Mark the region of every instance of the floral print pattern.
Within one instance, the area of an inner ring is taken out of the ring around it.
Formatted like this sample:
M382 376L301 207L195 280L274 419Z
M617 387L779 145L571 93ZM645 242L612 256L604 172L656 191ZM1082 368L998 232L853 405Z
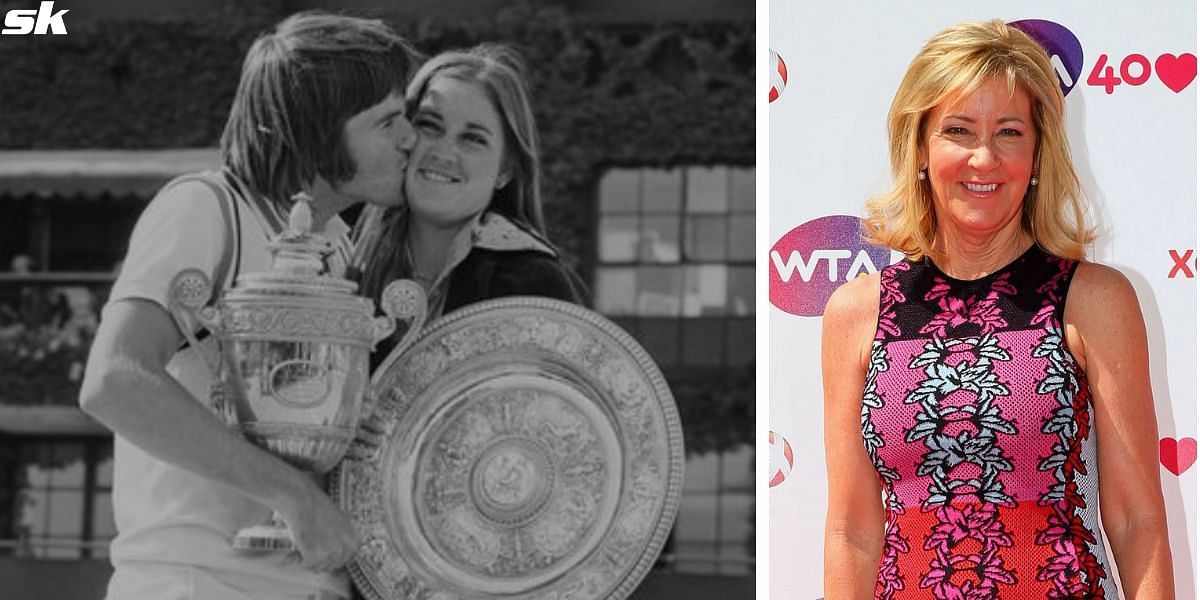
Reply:
M1035 246L1005 268L974 282L947 277L930 262L903 261L881 271L879 321L869 360L860 417L864 447L881 480L886 513L885 538L874 597L885 600L920 598L976 600L1000 598L1116 598L1098 525L1090 394L1085 376L1068 352L1062 331L1062 309L1076 262L1049 256Z
M911 269L911 263L901 262L881 272L880 295L880 312L876 339L883 339L884 335L896 336L900 335L900 330L895 321L895 314L892 308L896 305L905 301L905 297L900 291L900 282L895 278L897 274L905 272Z
M997 443L997 433L1016 433L1013 424L1003 418L995 399L1010 393L991 368L993 359L1010 360L1009 354L997 345L994 337L956 340L933 340L925 345L925 351L914 358L908 368L924 367L926 378L903 401L907 403L920 402L921 410L915 417L915 425L906 433L905 442L923 441L929 449L917 470L917 475L930 475L929 495L924 502L926 507L943 504L958 496L974 496L985 502L1010 505L1012 500L997 483L996 476L1000 471L1011 471L1014 467ZM974 463L983 470L977 479L966 480L949 477L949 471L963 462ZM976 360L965 360L952 367L946 363L947 350L966 347ZM958 405L944 405L943 400L957 391L966 391L976 396L973 403ZM951 425L966 422L974 432L964 430L955 435L945 433Z
M876 392L876 376L888 369L883 343L877 341L872 344L868 374L864 389L860 418L861 431L867 453L875 467L885 492L887 506L891 514L885 528L885 540L877 582L880 598L889 599L905 588L904 578L900 574L898 561L900 556L909 552L908 540L899 534L896 516L904 510L892 488L892 483L900 478L898 472L890 468L878 458L878 453L885 443L883 437L876 431L874 423L870 417L871 411L883 407L883 400ZM893 279L881 283L881 303L888 306L905 301ZM880 328L895 328L880 319Z
M1057 406L1043 424L1042 432L1058 437L1050 454L1039 461L1038 470L1053 472L1055 482L1040 499L1041 503L1051 505L1054 510L1045 529L1038 532L1036 544L1052 546L1053 555L1043 563L1037 574L1039 580L1052 582L1059 598L1071 598L1082 592L1094 595L1100 593L1099 582L1106 577L1106 571L1089 548L1097 544L1097 536L1086 527L1075 510L1087 506L1086 500L1079 491L1076 479L1089 473L1082 459L1081 445L1088 440L1090 432L1090 411L1083 374L1066 350L1061 330L1048 326L1032 355L1047 358L1046 376L1039 385L1037 393L1052 394Z
M1008 325L996 304L1002 294L1011 296L1016 294L1016 290L1009 281L1009 273L1004 273L993 280L991 285L982 296L971 294L960 296L951 294L951 284L940 276L934 276L934 285L924 297L926 301L936 301L940 311L924 326L920 329L920 333L929 333L938 336L946 336L948 330L969 324L978 325L986 334Z

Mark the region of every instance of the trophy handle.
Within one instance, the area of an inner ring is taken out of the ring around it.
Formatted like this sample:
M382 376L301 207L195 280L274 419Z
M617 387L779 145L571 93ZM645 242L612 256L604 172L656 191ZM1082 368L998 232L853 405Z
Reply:
M389 336L394 332L398 321L408 321L408 328L403 337L376 369L376 373L383 372L414 342L423 329L428 313L428 304L426 292L420 284L410 279L400 279L392 282L384 289L380 299L381 308L387 316L375 319L375 337L373 344ZM370 420L378 403L373 386L369 386L364 398L363 423Z
M169 289L169 311L176 324L190 345L199 352L212 374L214 381L220 377L221 358L219 350L214 347L201 345L193 330L193 323L199 323L216 335L220 327L219 312L214 308L205 306L212 293L212 285L207 275L198 269L186 269L174 276Z
M394 331L398 321L408 322L408 329L403 337L392 351L390 355L398 355L412 343L420 333L425 323L428 313L427 297L423 287L414 280L401 279L392 282L382 291L380 305L387 317L376 320L376 335L374 343L384 339Z

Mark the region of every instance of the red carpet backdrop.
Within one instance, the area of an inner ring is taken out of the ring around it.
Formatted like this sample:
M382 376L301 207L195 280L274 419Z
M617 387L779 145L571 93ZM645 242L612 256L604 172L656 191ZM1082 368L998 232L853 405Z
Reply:
M1025 21L1048 50L1066 96L1067 126L1075 165L1092 210L1098 237L1087 258L1118 268L1135 286L1147 328L1158 426L1162 484L1169 515L1177 598L1194 598L1197 524L1196 407L1196 4L1190 0L1155 2L1153 8L1130 2L938 2L917 3L869 2L771 2L770 17L769 94L771 159L770 254L770 521L770 597L807 600L822 597L822 544L826 497L822 436L822 397L819 358L821 315L831 292L847 280L899 260L901 255L860 241L859 226L865 200L886 190L890 182L885 121L890 102L910 60L933 34L952 23L990 20Z

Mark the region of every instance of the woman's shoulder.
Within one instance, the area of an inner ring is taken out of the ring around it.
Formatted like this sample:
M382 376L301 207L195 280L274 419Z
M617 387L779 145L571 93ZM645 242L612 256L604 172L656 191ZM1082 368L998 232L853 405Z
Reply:
M1137 301L1135 289L1129 278L1119 270L1108 265L1082 260L1078 265L1072 278L1067 298L1069 309L1072 305L1103 310L1107 307L1118 307L1131 303L1136 306Z
M526 249L498 249L477 247L471 250L470 259L477 263L490 263L497 273L520 273L527 270L530 275L561 272L566 268L557 257L538 250Z
M865 373L867 363L879 316L880 271L856 277L836 289L825 306L822 325L822 351L823 361L854 366L858 375Z
M861 313L877 313L880 294L881 271L876 271L870 273L862 274L846 282L834 291L826 305L824 313L827 318L831 316L849 316Z
M1134 285L1121 271L1110 266L1080 260L1067 294L1064 321L1068 344L1080 364L1090 375L1094 369L1110 369L1121 363L1135 364L1146 350L1146 326Z
M1083 260L1079 260L1072 281L1072 288L1086 289L1089 293L1094 292L1119 292L1123 290L1132 291L1133 287L1130 281L1120 270L1104 264Z
M574 302L582 302L584 296L566 266L557 257L533 250L502 250L475 248L456 270L451 288L451 296L465 295L465 303L504 296L529 295L556 298Z
M1116 322L1136 317L1140 320L1140 308L1134 286L1128 277L1118 269L1107 265L1083 260L1077 266L1068 291L1065 317L1068 322L1088 329L1095 329L1101 332L1114 330L1113 326Z
M569 279L566 266L555 256L532 250L496 250L478 249L472 254L477 254L481 262L491 263L493 277L515 287L529 286L534 287L541 284L562 282Z
M877 271L867 274L860 275L837 288L827 302L823 314L823 326L826 330L843 332L847 340L863 336L870 338L874 336L875 326L879 316L880 285L881 273Z

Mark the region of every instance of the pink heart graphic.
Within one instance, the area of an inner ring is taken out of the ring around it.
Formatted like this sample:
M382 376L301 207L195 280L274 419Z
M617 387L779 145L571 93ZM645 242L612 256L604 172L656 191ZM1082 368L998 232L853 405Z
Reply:
M1177 476L1188 470L1197 461L1197 439L1189 437L1180 438L1178 441L1174 438L1167 437L1160 440L1160 461L1164 467Z
M1162 54L1155 60L1155 71L1162 82L1177 94L1190 85L1197 75L1197 59L1195 55L1190 53L1185 53L1177 56L1170 54Z

